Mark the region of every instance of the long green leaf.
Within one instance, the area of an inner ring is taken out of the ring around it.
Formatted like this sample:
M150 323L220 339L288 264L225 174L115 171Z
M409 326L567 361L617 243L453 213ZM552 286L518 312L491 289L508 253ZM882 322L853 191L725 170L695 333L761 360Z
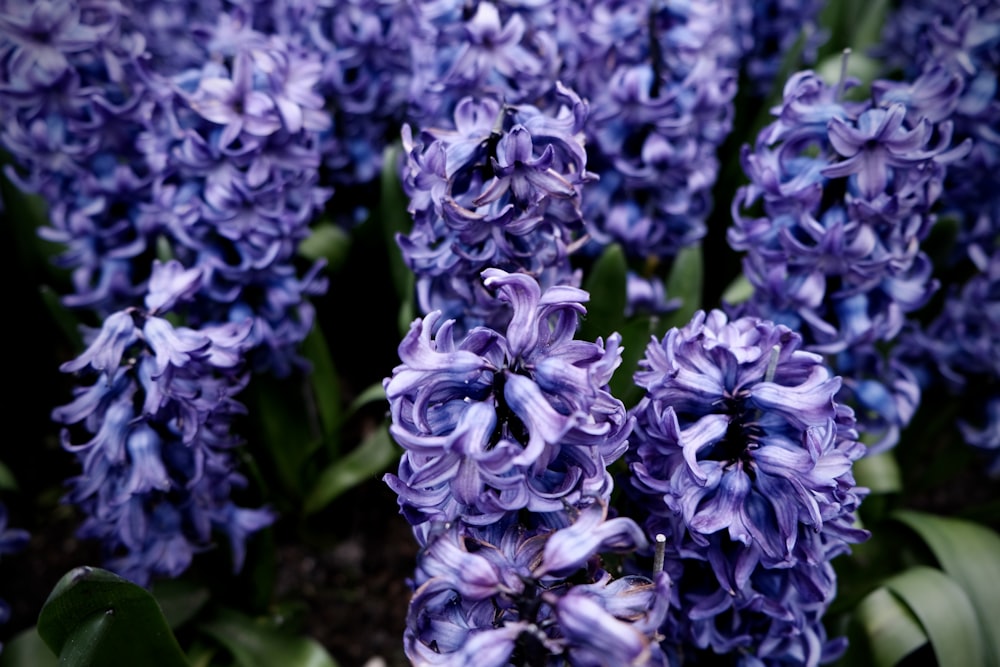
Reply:
M704 277L704 265L701 245L687 247L681 250L674 259L671 271L665 283L667 298L679 298L683 301L679 309L667 315L664 319L664 330L674 327L683 326L689 322L694 313L702 307L702 297Z
M326 260L328 271L335 271L345 263L350 251L351 237L343 228L330 221L326 220L312 225L310 233L299 245L298 252L304 257L311 260Z
M254 416L257 420L257 432L284 491L293 498L297 498L301 492L303 473L306 462L322 445L323 439L315 423L311 424L305 406L303 386L294 380L263 378L259 381L251 382L244 394Z
M38 633L52 651L60 656L60 665L64 667L132 667L139 664L148 667L187 667L188 663L168 625L157 602L148 591L110 572L95 568L81 567L70 571L57 583L40 612L38 623Z
M985 652L982 664L986 667L997 667L1000 663L1000 535L986 527L972 522L913 511L907 510L896 512L892 516L912 529L923 539L944 571L964 590L975 609Z
M232 610L223 610L218 617L203 624L200 629L220 643L232 654L238 667L337 667L337 663L321 645L312 638L292 635L264 620L251 618Z
M587 306L587 317L581 322L579 339L592 341L599 337L605 338L613 332L621 330L625 320L625 313L627 278L627 264L624 252L619 244L611 244L605 250L591 268L583 286L590 296Z
M400 182L397 168L402 149L399 143L387 146L383 154L383 165L380 183L381 199L373 214L381 228L385 245L389 258L389 267L396 292L400 300L400 311L398 315L398 324L401 335L405 334L416 313L415 298L415 274L406 264L396 240L397 235L409 232L412 227L412 219L408 210L408 199Z
M321 328L317 322L312 328L303 343L303 352L312 365L309 379L315 411L319 419L324 439L330 450L331 455L336 455L339 447L338 435L342 420L340 382L326 339Z
M984 656L983 640L979 633L976 612L968 596L956 582L939 570L925 566L915 566L887 580L883 585L902 600L918 619L931 642L939 665L983 665Z
M308 514L316 512L325 507L344 492L386 470L400 455L389 434L387 425L383 424L369 435L359 446L323 470L318 480L304 502L304 512Z
M894 454L890 451L873 456L864 457L855 462L853 472L858 486L870 489L872 493L896 493L902 490L902 475Z
M866 638L872 664L876 667L892 667L906 656L927 643L928 639L919 622L905 604L885 588L878 588L861 600L855 610L854 620L859 624Z

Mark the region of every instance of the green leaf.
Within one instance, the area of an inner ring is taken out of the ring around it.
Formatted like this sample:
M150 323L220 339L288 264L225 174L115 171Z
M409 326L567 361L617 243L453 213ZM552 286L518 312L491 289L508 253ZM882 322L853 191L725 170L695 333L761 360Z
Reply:
M0 461L0 490L5 491L16 491L18 487L16 479L13 473L7 465Z
M371 385L367 388L352 401L345 414L345 419L353 415L364 406L370 403L386 400L386 394L381 382Z
M589 271L583 287L591 295L587 307L587 314L581 323L578 339L592 341L599 337L606 338L611 332L620 331L625 321L626 288L627 282L627 264L624 251L619 244L611 244L604 251Z
M701 245L687 246L680 251L674 259L670 273L665 284L667 298L679 298L683 301L679 309L668 314L664 318L664 331L673 327L679 327L687 324L695 312L701 308L703 284L703 259Z
M330 271L335 271L345 263L350 251L351 237L343 228L330 221L321 221L312 225L310 233L299 245L298 252L304 257L311 260L325 260Z
M282 488L293 498L298 498L301 492L306 461L322 446L323 440L313 421L312 425L304 408L307 403L307 392L297 378L287 379L262 378L250 383L244 393L250 412L257 420L257 431Z
M321 645L312 638L292 635L264 619L253 619L232 610L223 610L218 617L204 623L200 628L220 643L232 654L238 667L337 667L337 663Z
M151 592L157 601L168 624L173 630L191 620L206 604L210 600L211 593L209 589L181 579L174 579L157 582Z
M983 667L997 667L1000 663L1000 535L985 526L959 519L949 518L908 510L893 513L893 518L905 524L917 533L927 545L943 570L964 590L976 612L984 649Z
M896 493L902 490L902 476L897 460L892 452L888 451L877 455L863 457L854 463L853 471L857 486L865 487L877 494Z
M905 604L885 588L878 588L861 600L855 610L854 621L859 624L866 638L872 664L876 667L892 667L906 656L927 643L928 639L919 622Z
M2 653L0 653L0 667L58 667L59 663L58 658L48 647L40 637L35 626L21 632L12 639L4 644Z
M726 288L720 298L722 302L734 305L741 303L751 298L755 289L745 273L740 273Z
M80 567L70 571L57 583L40 612L38 623L38 633L51 650L60 656L60 665L66 667L133 667L137 665L152 667L187 667L188 663L171 631L155 598L146 590L110 572L96 568Z
M389 435L387 424L384 423L375 430L356 448L322 471L318 480L304 502L304 513L313 513L323 508L344 492L386 470L399 456L399 451Z
M629 407L633 406L641 397L643 389L635 384L633 377L638 366L638 362L644 355L646 348L652 336L658 333L657 326L658 322L655 318L645 317L637 317L628 321L620 330L622 337L622 362L609 384L611 393Z
M303 343L303 353L312 365L309 380L315 411L319 419L324 440L329 446L331 455L336 456L339 448L338 434L342 422L340 382L326 339L320 326L316 322Z
M884 585L904 602L920 622L931 643L939 665L983 665L984 646L978 628L976 612L964 590L947 575L936 569L917 565L887 580Z
M383 156L383 165L380 184L381 188L381 199L373 214L382 229L383 238L389 257L389 266L396 292L400 299L399 325L401 334L405 334L416 311L415 304L415 274L406 264L396 240L397 234L407 234L412 227L412 219L408 209L408 198L403 190L398 173L398 162L403 149L398 142L386 147Z

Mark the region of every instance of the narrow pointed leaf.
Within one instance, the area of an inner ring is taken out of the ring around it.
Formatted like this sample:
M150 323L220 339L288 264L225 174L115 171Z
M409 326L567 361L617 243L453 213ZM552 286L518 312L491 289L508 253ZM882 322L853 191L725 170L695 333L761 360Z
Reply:
M299 253L304 257L311 260L325 260L329 271L335 271L343 265L350 251L351 237L343 228L327 220L312 225L310 233L299 245Z
M262 619L254 619L231 610L224 610L218 617L203 624L202 630L221 644L232 654L237 667L337 667L337 663L322 646L312 638L293 635Z
M303 352L312 365L309 378L315 412L319 420L324 440L331 450L331 455L336 456L339 444L338 434L342 422L340 383L326 339L320 326L315 324L303 343Z
M855 611L854 618L864 632L870 652L871 663L876 667L893 667L906 656L927 643L927 637L919 622L905 604L885 588L878 588L860 601Z
M897 512L892 516L916 532L927 545L943 570L965 591L977 614L979 628L985 651L983 667L997 667L1000 663L1000 535L986 527L969 521L943 517L915 511L906 510Z
M389 435L387 425L383 424L369 435L359 446L323 470L304 504L304 510L307 514L315 512L325 507L341 494L359 484L376 477L398 459L399 451Z
M36 627L31 627L21 632L4 644L2 653L0 653L0 667L57 667L59 663L58 657L51 651L38 634Z
M664 330L674 327L679 327L687 324L695 312L701 308L702 303L704 276L704 267L701 245L694 245L682 249L674 258L670 273L665 283L666 294L668 299L681 299L681 306L664 317Z
M931 643L939 665L982 665L984 652L983 640L979 633L976 612L964 590L947 575L939 570L925 566L915 566L887 580L884 585L906 604L920 622Z
M613 244L608 246L591 268L582 287L591 295L587 305L587 315L581 323L578 339L591 341L599 337L606 338L609 334L620 330L625 320L626 289L627 283L627 265L624 251L620 245Z
M902 475L897 461L893 453L889 451L878 455L863 457L854 463L853 472L858 486L870 489L872 493L896 493L902 491Z

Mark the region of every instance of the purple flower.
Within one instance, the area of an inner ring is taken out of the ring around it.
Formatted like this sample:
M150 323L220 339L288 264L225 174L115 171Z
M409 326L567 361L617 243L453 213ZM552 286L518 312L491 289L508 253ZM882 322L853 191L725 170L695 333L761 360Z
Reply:
M523 664L541 661L547 665L546 655L568 665L667 665L666 659L656 640L670 600L670 581L662 571L651 578L633 575L615 578L599 566L599 554L611 548L625 553L646 546L640 530L631 520L623 518L604 523L608 508L599 501L582 509L578 522L586 522L586 529L574 523L560 529L545 528L529 529L513 519L478 528L447 527L429 537L419 556L414 591L408 614L405 645L408 658L419 664L458 665L473 658L491 665ZM591 528L597 528L601 539L581 539Z
M588 162L600 181L584 191L583 205L589 233L601 245L619 242L631 258L669 257L705 236L705 222L712 207L710 192L717 178L718 166L715 151L730 131L740 49L736 44L737 18L732 4L715 2L659 5L651 9L646 2L597 2L590 10L568 20L586 26L561 43L563 50L571 52L561 78L590 100L591 110L586 126Z
M631 426L622 404L608 393L607 384L620 361L617 335L592 343L573 339L587 293L573 287L552 287L543 292L532 277L491 269L484 272L484 284L512 311L505 333L478 326L457 340L453 321L440 322L440 312L415 321L398 349L402 363L384 383L389 400L392 422L390 433L405 450L397 475L386 475L386 482L399 494L401 508L414 525L427 521L460 521L483 525L524 508L532 512L560 512L585 497L608 497L611 479L604 467L622 455Z
M581 191L593 177L587 170L582 131L587 106L570 90L557 85L558 103L543 109L526 104L511 106L491 97L462 99L457 105L453 120L444 126L424 128L415 138L408 126L404 130L403 180L415 225L408 234L397 237L404 259L417 276L417 294L422 312L439 310L457 318L457 330L462 333L478 325L503 327L504 306L478 286L480 272L489 267L535 274L544 286L578 283L569 263L570 246L583 235Z
M637 447L629 458L637 486L655 503L664 503L683 520L694 541L706 545L708 536L721 531L734 541L761 549L761 559L771 567L789 563L802 525L821 532L827 520L842 521L858 501L851 492L844 496L840 488L852 485L851 463L865 451L856 441L853 413L833 400L841 385L819 356L802 350L801 336L782 326L750 317L731 321L719 310L698 313L686 327L669 331L661 341L652 341L634 379L647 393L635 410Z
M232 488L246 484L235 470L231 450L239 443L229 430L233 419L243 408L232 398L244 387L247 377L242 367L250 345L250 322L189 328L174 325L162 315L190 300L203 278L203 269L185 269L175 260L166 264L155 263L149 312L135 308L111 314L78 358L63 365L62 370L94 378L92 385L78 389L74 401L53 411L53 418L66 426L77 424L92 437L77 443L67 427L62 434L64 448L78 456L83 471L71 481L66 500L78 505L86 515L79 535L100 540L105 552L107 566L142 585L162 576L176 577L188 567L194 554L212 544L214 531L230 536L234 569L241 568L247 536L271 523L273 516L269 510L236 508L230 497Z
M840 642L827 643L820 619L835 593L835 578L828 561L868 535L853 526L856 510L866 491L855 487L851 466L866 450L857 440L852 411L836 401L841 382L816 354L803 350L801 337L789 329L765 320L747 317L730 320L719 310L698 312L689 324L651 342L634 379L647 392L634 409L636 447L628 452L630 482L648 533L666 536L666 569L677 583L678 605L666 626L674 640L719 654L745 649L762 661L816 663L835 654Z

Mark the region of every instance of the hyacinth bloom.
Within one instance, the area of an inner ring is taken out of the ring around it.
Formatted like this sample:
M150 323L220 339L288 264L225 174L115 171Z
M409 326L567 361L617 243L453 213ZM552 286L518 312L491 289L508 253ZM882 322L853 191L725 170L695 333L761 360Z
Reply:
M535 103L553 92L560 55L554 37L556 22L551 8L543 4L531 3L517 6L486 0L464 3L453 0L430 2L407 3L412 9L412 32L407 37L413 76L409 82L408 119L422 126L437 125L442 119L450 117L462 98L488 96L513 104Z
M669 330L662 339L651 341L634 379L647 392L635 408L635 447L628 452L631 486L645 515L649 534L663 533L669 540L668 572L681 586L681 607L672 617L678 639L723 653L735 646L752 646L793 636L789 650L802 651L817 636L816 621L833 596L832 569L819 566L867 535L851 525L864 491L855 487L850 467L866 450L857 440L852 411L835 400L842 383L816 354L803 350L801 337L786 327L751 316L730 320L722 311L698 312L686 326ZM734 615L732 624L721 621L721 614Z
M231 450L240 443L229 431L230 421L244 410L232 397L246 385L245 358L251 346L250 321L193 328L176 326L163 317L190 300L204 279L203 269L185 269L176 260L166 264L155 263L145 306L110 314L79 357L62 365L62 371L90 376L94 384L78 389L72 402L53 411L53 419L67 426L62 433L63 446L79 458L83 473L71 480L67 499L83 509L86 516L79 535L102 541L109 568L144 586L157 577L176 577L188 567L194 554L211 546L214 532L229 536L235 570L242 566L246 537L273 522L271 511L237 507L230 498L230 490L246 483L236 471Z
M859 429L877 451L893 446L920 395L916 384L898 373L890 359L876 360L865 352L897 338L909 315L925 305L938 287L930 260L920 245L933 226L946 168L968 152L968 141L952 145L952 122L939 113L924 115L923 109L953 108L958 89L931 72L911 83L926 106L913 106L916 93L902 96L897 87L873 83L873 100L853 102L842 99L842 92L856 83L848 79L831 86L809 70L793 75L785 85L783 103L772 111L777 118L762 130L753 149L745 145L740 159L751 183L740 188L732 204L734 223L727 233L731 247L744 252L743 269L755 290L749 300L729 309L732 314L765 317L803 333L805 348L832 356L839 374L849 379L840 398L856 409Z
M731 130L740 48L737 39L740 18L734 2L661 3L627 0L601 0L584 8L568 3L563 23L583 26L570 34L556 34L565 60L559 77L589 101L591 110L586 126L589 167L601 178L585 190L583 203L588 230L599 244L620 243L631 258L669 257L704 237L706 219L712 208L710 193L719 173L715 151Z
M441 322L439 311L415 321L399 347L401 363L384 383L391 414L390 433L405 450L396 475L386 475L386 481L397 494L404 515L415 525L430 521L487 524L524 509L536 513L557 513L587 497L609 498L611 482L605 467L624 453L631 425L622 403L608 393L607 384L620 362L619 336L592 343L573 339L588 294L574 287L551 287L543 292L533 277L491 269L483 272L484 285L511 309L509 323L502 332L478 326L459 339L455 335L452 321Z
M450 665L480 664L502 666L512 664L620 665L667 665L666 657L658 644L658 630L664 619L670 597L670 581L663 571L650 578L632 575L615 578L601 567L598 554L611 551L627 553L647 546L640 528L628 518L607 519L607 506L598 500L580 509L573 523L556 530L549 528L530 530L513 520L462 532L454 527L434 533L420 553L404 639L407 655L415 664Z
M578 282L569 265L570 245L582 235L581 191L593 177L587 170L582 131L587 106L573 91L559 86L559 104L543 109L526 104L513 106L491 97L461 99L449 124L425 127L416 135L405 125L402 136L407 158L401 170L414 224L411 230L397 239L407 265L416 273L419 305L424 313L440 309L448 319L457 319L456 329L461 333L481 324L498 328L503 325L504 306L480 286L479 273L489 267L534 273L545 286Z

